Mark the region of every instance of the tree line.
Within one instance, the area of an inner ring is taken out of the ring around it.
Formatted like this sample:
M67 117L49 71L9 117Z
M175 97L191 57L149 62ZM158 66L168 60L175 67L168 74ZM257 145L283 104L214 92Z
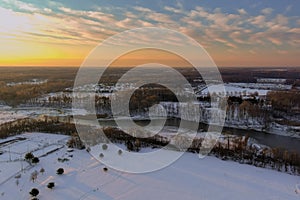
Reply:
M8 86L5 82L1 82L0 85L0 101L3 101L7 104L14 107L20 104L33 101L40 96L48 93L55 92L64 91L65 88L73 86L72 85L72 81L61 80L59 81L48 81L48 82L37 85L21 84L20 85Z
M248 137L233 137L231 138L228 136L227 140L219 140L210 153L225 160L230 159L245 164L254 165L260 167L275 169L279 171L295 174L300 174L300 155L295 152L290 152L284 149L274 148L266 148L258 150L257 148L247 145ZM137 132L135 136L130 135L120 129L111 127L108 127L103 129L105 136L99 134L98 130L94 129L87 129L88 131L84 140L85 143L90 146L101 143L106 143L110 142L119 143L123 143L132 150L139 149L143 147L160 148L170 144L171 139L176 140L176 146L173 145L173 150L181 151L181 147L189 152L198 153L204 150L202 145L203 141L203 138L196 138L192 141L190 146L186 146L186 138L182 137L174 138L168 138L163 136L157 135L150 137L138 137L139 133ZM74 124L56 121L46 120L22 119L14 123L7 123L0 126L0 137L4 138L26 132L34 132L59 133L73 136L68 143L69 146L80 148L84 148L84 145L78 136L76 128ZM172 144L168 146L172 148Z

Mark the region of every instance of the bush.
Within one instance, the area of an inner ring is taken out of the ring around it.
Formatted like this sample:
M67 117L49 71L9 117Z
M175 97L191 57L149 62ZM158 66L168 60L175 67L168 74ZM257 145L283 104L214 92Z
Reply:
M43 174L45 171L44 167L43 169L42 167L40 170L40 174L41 172Z
M38 163L40 161L38 157L34 157L31 162L34 164Z
M28 161L31 161L34 157L34 155L30 152L25 155L25 159Z
M141 143L140 140L136 139L134 143L135 148L135 152L136 150L137 152L140 151L141 147Z
M118 154L121 155L122 154L122 150L120 150L122 149L118 150Z
M49 189L53 189L55 187L55 183L53 182L49 182L47 186Z
M28 193L31 195L35 197L39 194L39 190L35 188L34 188Z
M100 153L99 157L102 158L104 157L104 154L102 153Z
M70 160L67 158L58 158L57 160L60 162L66 162Z
M67 143L67 146L70 148L74 148L81 149L81 150L85 148L84 144L83 144L78 135L79 134L73 134L73 136L71 137Z
M59 168L58 170L57 168L57 173L58 175L62 175L64 173L64 169L63 168Z
M134 146L132 142L131 141L127 141L126 144L127 150L129 151L133 151L134 150Z
M103 169L104 172L107 172L108 170L107 166L106 168L105 166Z
M89 148L88 146L86 149L87 152L90 152L91 150L90 146Z
M108 145L107 144L103 144L102 147L103 150L107 150L108 149Z

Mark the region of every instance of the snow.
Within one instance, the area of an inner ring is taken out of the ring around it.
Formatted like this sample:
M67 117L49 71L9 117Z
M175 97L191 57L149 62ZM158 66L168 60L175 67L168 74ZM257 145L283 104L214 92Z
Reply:
M253 94L257 92L259 96L266 96L267 92L271 91L268 89L250 88L250 87L245 85L245 87L231 83L227 84L224 84L224 88L227 95L228 93L228 96L238 96L242 95L244 96ZM203 89L200 93L200 95L202 95L206 96L210 93L217 93L215 94L223 93L222 87L219 85L213 85Z
M22 85L40 85L48 82L48 80L44 80L32 79L32 80L21 82L15 82L7 83L7 86L11 86Z
M290 90L292 87L292 85L283 84L279 83L227 83L230 85L243 88L258 89L276 90ZM276 78L275 80L277 80Z
M102 199L120 199L124 200L157 199L209 199L213 200L242 199L246 200L261 199L277 199L288 200L299 199L299 177L274 171L228 161L223 161L213 157L206 157L203 159L199 159L197 154L185 153L181 158L171 165L161 170L154 172L142 174L131 174L113 170L109 168L107 172L103 172L103 165L84 150L74 150L74 152L67 152L67 146L55 152L51 153L45 157L41 157L38 164L27 168L24 172L20 172L20 162L9 162L1 163L0 168L0 199L30 199L29 191L34 187L38 188L40 192L38 198L44 200L87 199L91 200ZM31 142L37 142L42 147L48 144L60 144L68 138L66 136L37 133L20 135ZM39 174L35 182L30 181L30 174L35 170L39 171L42 167L46 170L44 174ZM56 171L59 167L63 167L66 172L62 175L56 175ZM46 187L49 182L55 182L55 188L51 190ZM71 160L64 163L60 162L56 159L66 157ZM11 149L15 146L22 147L18 144L24 141L20 141L15 143L11 144ZM18 186L14 177L21 173ZM22 148L19 152L23 152Z
M257 78L257 82L262 83L285 83L286 81L286 79L280 78Z
M0 174L0 181L1 179L0 188L0 193L4 192L3 191L2 188L3 182L5 185L6 181L7 181L11 180L21 169L22 167L25 168L26 168L30 165L26 162L2 162L1 160Z
M10 138L11 142L2 144L0 144L0 148L3 154L1 155L0 156L0 162L20 160L20 159L24 158L25 154L29 152L33 152L35 156L41 156L48 152L58 148L62 147L65 142L66 138L68 138L67 136L48 134L34 133L30 133L32 134L26 133L28 134L23 134L16 137L14 137ZM9 140L7 140L0 140L0 142L5 142ZM22 138L24 140L18 140L18 138Z
M17 113L12 111L1 111L0 109L0 125L8 122L15 121L19 119L22 119L27 117L27 116L21 113Z
M0 101L0 111L3 111L11 109L11 107L7 105L3 104L4 103Z
M268 131L267 129L266 132L279 135L291 137L298 138L300 138L300 130L299 132L300 127L298 126L294 126L282 125L275 122L272 122Z
M298 184L297 183L295 192L298 194L300 194L300 184Z

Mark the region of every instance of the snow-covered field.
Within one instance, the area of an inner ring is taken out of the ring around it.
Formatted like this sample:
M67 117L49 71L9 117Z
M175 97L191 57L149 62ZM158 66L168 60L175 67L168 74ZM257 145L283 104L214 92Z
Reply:
M290 85L279 83L228 83L229 85L244 88L255 89L259 89L276 90L290 90L292 87L292 85Z
M292 85L281 84L275 83L224 83L224 88L227 96L238 96L242 95L243 96L252 95L256 93L260 96L266 96L269 91L276 90L290 90L292 87ZM221 93L223 92L221 87L218 85L213 85L208 88L204 88L200 93L200 96L206 96L211 92L215 92L216 94Z
M7 86L11 86L22 85L38 85L43 84L48 82L48 80L44 80L32 79L32 80L21 82L15 82L7 83Z
M38 198L42 200L63 200L67 199L71 200L88 199L92 200L105 199L126 199L130 200L151 199L189 199L193 200L204 199L216 200L223 199L251 200L258 199L287 200L300 199L299 189L300 179L298 176L294 176L274 171L217 159L213 157L207 157L200 160L196 154L187 153L173 164L161 170L155 172L142 174L131 174L113 170L109 168L106 173L103 169L103 165L84 150L76 150L69 152L66 146L44 157L40 157L40 162L34 166L30 166L23 161L24 172L20 172L21 162L13 162L5 161L0 163L0 199L8 200L15 199L30 199L29 191L34 187L40 190ZM33 152L33 155L39 151L52 152L48 149L50 144L60 146L63 142L67 140L66 136L37 133L32 133L19 136L27 139L4 146L6 150L9 148L23 155L24 150L34 150L37 146L42 148ZM30 179L31 173L36 170L38 171L42 168L46 169L42 175L40 172L34 184ZM57 175L56 171L59 167L63 167L66 172L62 175ZM51 190L47 188L48 182L55 182L55 187ZM58 158L67 158L70 160L62 163L58 161ZM8 152L4 152L0 157L4 156ZM14 176L21 175L17 180ZM4 141L0 139L0 143Z
M27 116L21 113L17 113L13 111L1 111L0 109L0 125L5 123L18 120L18 119L22 119L27 117Z
M241 96L251 95L256 93L260 96L266 96L267 92L271 91L270 90L269 88L264 88L262 89L258 87L259 88L251 87L246 85L244 86L230 83L228 84L224 84L224 89L227 96L238 96L243 95ZM199 94L201 96L206 96L210 93L217 93L215 94L223 93L222 88L220 85L211 85L213 86L209 86L209 90L207 87L202 90Z

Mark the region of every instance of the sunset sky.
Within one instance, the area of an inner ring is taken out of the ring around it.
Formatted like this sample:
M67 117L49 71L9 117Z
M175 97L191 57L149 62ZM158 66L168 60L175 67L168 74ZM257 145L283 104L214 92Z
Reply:
M292 0L278 0L262 1L244 0L240 1L234 0L218 0L214 1L206 0L181 1L157 0L134 1L130 0L93 0L89 1L73 0L50 1L46 0L26 0L22 1L12 0L0 0L0 66L79 66L91 50L108 37L129 29L144 27L163 27L184 33L199 42L208 52L218 66L300 66L300 1ZM135 57L131 55L131 59L140 59L141 55Z

